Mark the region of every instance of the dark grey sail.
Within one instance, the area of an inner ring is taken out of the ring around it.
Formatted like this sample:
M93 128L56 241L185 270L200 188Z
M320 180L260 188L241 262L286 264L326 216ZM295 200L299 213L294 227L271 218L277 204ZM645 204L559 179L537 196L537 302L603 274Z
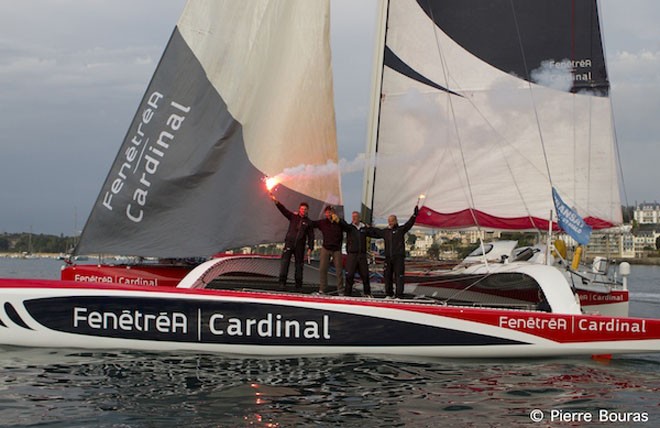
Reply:
M249 2L190 1L172 35L89 217L76 252L80 254L98 253L162 257L205 257L226 249L282 240L287 224L268 196L264 182L265 176L274 176L288 168L337 162L329 47L329 2L281 1ZM295 212L301 200L309 203L311 217L320 216L323 204L329 202L340 204L339 175L319 177L294 177L276 187L277 198Z

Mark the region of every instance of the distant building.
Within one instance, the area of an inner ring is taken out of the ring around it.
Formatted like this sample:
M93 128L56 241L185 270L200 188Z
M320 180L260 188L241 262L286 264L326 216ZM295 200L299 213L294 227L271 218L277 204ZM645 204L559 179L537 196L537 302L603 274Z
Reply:
M658 237L660 237L660 224L640 224L637 229L634 237L635 243L635 249L636 257L644 257L648 250L655 250Z
M416 239L414 245L409 245L409 238L406 242L408 251L409 249L411 257L426 257L429 249L434 241L434 236L429 229L425 229L413 228L409 234L412 234L416 236Z
M624 225L619 227L605 230L592 232L591 238L587 246L586 252L590 257L597 256L603 256L613 258L632 258L636 257L636 249L638 249L636 238L632 233L631 225Z
M464 246L475 244L480 242L480 238L486 241L490 241L499 239L501 235L501 231L471 229L467 230L435 230L427 228L421 228L415 227L408 233L413 234L417 237L414 245L410 245L409 240L406 240L406 247L411 257L426 257L429 249L433 243L439 244L450 241L457 241ZM454 259L458 256L455 250L441 255L441 258L449 258Z
M473 228L474 229L460 230L442 230L436 238L436 240L440 237L445 240L458 240L465 245L474 244L480 242L480 239L486 241L496 240L500 238L501 234L501 231L495 230L489 230Z
M643 202L637 206L634 212L634 220L636 220L638 224L660 224L660 203L656 202Z

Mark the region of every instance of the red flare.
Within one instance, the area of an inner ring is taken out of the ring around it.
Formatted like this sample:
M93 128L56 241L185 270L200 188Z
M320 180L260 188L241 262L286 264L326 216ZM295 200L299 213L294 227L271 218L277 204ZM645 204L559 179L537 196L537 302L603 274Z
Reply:
M269 192L277 185L279 184L279 180L275 177L269 177L265 179L265 181L266 187Z

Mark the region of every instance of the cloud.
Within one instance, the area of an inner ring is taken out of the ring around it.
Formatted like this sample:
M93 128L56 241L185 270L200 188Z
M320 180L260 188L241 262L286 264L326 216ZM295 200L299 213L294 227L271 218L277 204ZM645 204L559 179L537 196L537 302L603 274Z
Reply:
M0 229L10 231L25 231L33 224L35 232L71 234L74 206L78 213L80 226L91 208L132 117L183 6L184 0L169 1L85 0L25 0L4 8L0 18L0 86L3 92L0 107L0 184L0 197L12 210L0 210Z
M644 85L656 85L660 80L660 49L656 51L645 49L636 52L626 51L617 51L614 55L609 58L609 67L610 75L615 78L615 82L629 83L634 82Z
M636 51L630 50L622 50L614 52L608 57L609 74L612 85L611 94L626 191L627 203L631 204L645 200L660 200L660 195L657 188L657 176L652 172L657 170L657 159L660 159L660 122L657 117L660 110L660 49L654 50L643 48Z

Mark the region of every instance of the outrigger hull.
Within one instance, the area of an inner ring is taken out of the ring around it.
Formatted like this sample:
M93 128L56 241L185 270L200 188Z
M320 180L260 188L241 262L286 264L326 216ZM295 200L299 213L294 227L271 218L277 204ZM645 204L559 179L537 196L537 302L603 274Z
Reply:
M187 289L103 285L91 286L73 282L38 280L0 280L0 345L102 349L127 349L157 351L189 351L266 356L285 355L322 355L355 353L467 358L524 357L660 352L660 320L596 316L552 314L545 312L445 306L426 302L319 296L251 291Z

